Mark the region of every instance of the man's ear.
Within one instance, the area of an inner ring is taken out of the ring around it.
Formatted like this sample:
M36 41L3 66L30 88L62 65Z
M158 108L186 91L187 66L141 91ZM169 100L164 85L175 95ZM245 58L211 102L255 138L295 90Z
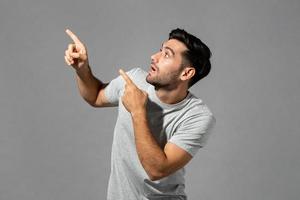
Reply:
M182 81L185 81L190 79L194 76L196 72L194 67L185 67L182 72L181 75L181 77L180 77Z

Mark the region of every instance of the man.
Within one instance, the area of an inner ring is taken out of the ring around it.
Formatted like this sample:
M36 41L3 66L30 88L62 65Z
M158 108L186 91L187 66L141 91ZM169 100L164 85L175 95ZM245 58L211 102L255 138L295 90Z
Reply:
M77 74L77 82L81 96L93 107L118 106L119 113L114 132L111 159L111 171L106 199L111 200L182 199L187 199L185 192L184 167L204 144L211 129L216 122L211 112L201 99L197 98L187 90L210 72L210 50L201 40L181 29L176 29L170 32L168 40L164 42L159 52L151 56L151 65L148 73L139 68L135 68L126 73L122 70L118 71L121 75L109 83L104 83L94 77L89 66L87 50L83 43L69 29L65 32L71 37L74 43L69 45L65 53L65 62L74 68Z

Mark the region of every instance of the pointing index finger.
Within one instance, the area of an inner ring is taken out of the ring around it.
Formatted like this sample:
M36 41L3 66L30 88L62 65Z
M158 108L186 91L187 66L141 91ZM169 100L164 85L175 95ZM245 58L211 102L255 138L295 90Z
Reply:
M134 84L128 75L121 69L119 71L120 74L123 78L127 84Z
M82 43L79 39L71 30L67 29L66 28L66 32L71 38L74 42L76 44L82 44Z

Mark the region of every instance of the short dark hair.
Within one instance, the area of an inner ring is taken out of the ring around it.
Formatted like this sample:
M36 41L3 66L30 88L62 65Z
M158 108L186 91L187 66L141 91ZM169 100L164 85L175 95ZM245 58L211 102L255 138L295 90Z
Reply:
M210 71L211 67L210 59L211 55L211 52L209 48L198 38L186 32L185 30L177 28L177 29L172 30L169 35L169 39L175 39L183 43L184 43L188 50L183 53L184 62L185 61L187 61L191 66L195 68L196 73L195 74L189 82L189 88L193 85L198 81L206 76L207 76Z

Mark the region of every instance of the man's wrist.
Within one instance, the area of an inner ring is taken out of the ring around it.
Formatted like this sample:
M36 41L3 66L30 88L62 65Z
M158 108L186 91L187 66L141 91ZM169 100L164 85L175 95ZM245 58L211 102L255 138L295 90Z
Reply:
M136 118L137 119L142 118L146 116L146 109L144 108L139 108L137 109L136 109L133 111L131 113L132 118Z
M81 67L80 69L76 69L76 73L81 79L86 80L84 79L88 79L92 76L92 72L91 69L89 65L85 66L87 67Z

